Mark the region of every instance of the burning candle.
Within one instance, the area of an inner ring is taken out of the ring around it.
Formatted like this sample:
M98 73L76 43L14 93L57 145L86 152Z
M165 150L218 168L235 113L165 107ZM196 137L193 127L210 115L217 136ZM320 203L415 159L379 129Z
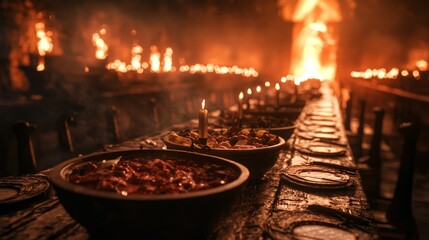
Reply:
M279 107L280 105L280 84L278 83L275 84L276 94L276 106Z
M295 79L294 82L295 97L295 101L297 101L299 96L298 85L300 85L300 83L299 79Z
M269 98L269 88L271 85L269 81L266 81L264 84L264 85L266 89L264 92L265 100L265 104L268 104L269 100L268 102Z
M238 102L238 117L239 125L240 129L242 127L243 111L243 100L244 96L243 92L240 92Z
M248 94L246 102L247 108L249 111L250 109L250 97L251 99L252 92L251 88L248 88L247 93Z
M261 87L259 86L256 87L257 97L257 105L259 106L260 105L260 101Z
M208 134L208 112L206 108L205 110L205 98L202 102L201 108L199 112L199 135L200 141L202 141L205 146L207 140Z

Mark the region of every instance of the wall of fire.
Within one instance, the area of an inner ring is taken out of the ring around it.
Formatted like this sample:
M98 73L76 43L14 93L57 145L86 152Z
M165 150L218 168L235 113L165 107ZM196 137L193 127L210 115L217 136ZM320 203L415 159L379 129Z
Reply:
M19 118L29 119L37 123L39 130L38 141L50 144L38 147L42 158L48 159L50 151L57 146L51 139L58 140L53 127L60 115L80 113L81 121L77 136L80 144L93 146L106 141L108 137L103 130L106 109L111 105L125 106L122 122L128 131L124 137L134 137L153 129L145 111L150 111L150 99L155 97L164 113L174 109L178 115L191 114L185 108L195 105L213 89L222 90L228 88L234 92L247 78L240 76L229 77L212 74L202 74L188 77L180 83L170 81L179 78L184 79L184 74L170 73L154 75L147 70L142 83L123 82L136 77L131 74L108 72L97 78L97 71L106 70L104 65L117 59L130 62L133 56L132 47L138 44L144 49L141 55L142 61L150 61L151 46L157 46L161 55L168 46L173 49L173 64L178 70L180 65L203 64L215 64L255 69L259 74L245 84L276 81L286 74L308 74L299 72L300 66L314 67L314 65L300 65L299 60L303 51L294 49L304 42L297 37L307 22L323 23L327 30L321 25L312 25L316 36L312 40L323 41L323 47L314 49L322 53L318 57L321 66L333 70L333 76L339 80L348 78L352 70L369 68L410 66L418 59L429 57L429 18L423 11L428 8L425 0L406 1L396 0L341 0L217 0L189 1L181 0L119 1L111 0L105 1L3 0L0 4L0 74L1 112L4 117L1 121L0 151L6 160L13 163L10 125ZM44 23L44 31L50 36L52 48L44 58L46 71L36 71L41 57L37 45L40 40L36 31L39 22ZM95 55L96 48L92 41L93 35L106 28L106 32L102 37L109 48L107 58L103 60L97 59ZM161 86L161 91L139 94L138 88L145 92L151 86ZM170 106L171 90L165 90L166 86L173 87L175 107ZM44 166L49 166L60 160L54 156L44 162ZM178 96L192 96L194 101L183 102L178 100ZM212 94L211 99L222 98Z

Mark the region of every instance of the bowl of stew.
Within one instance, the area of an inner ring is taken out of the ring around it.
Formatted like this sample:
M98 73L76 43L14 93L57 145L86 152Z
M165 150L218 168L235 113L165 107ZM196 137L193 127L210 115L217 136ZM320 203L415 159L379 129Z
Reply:
M164 136L163 140L168 149L176 149L204 153L229 159L244 165L250 170L250 179L260 179L276 162L280 152L285 146L285 140L281 137L273 134L269 131L265 129L259 129L245 128L241 129L232 127L232 128L209 129L207 142L205 145L201 143L198 137L198 130L191 130L173 131Z
M98 237L127 237L140 235L145 238L154 239L193 239L205 238L230 210L240 195L241 191L249 176L249 170L241 164L223 158L197 153L175 150L129 150L97 153L75 158L64 162L54 167L51 172L50 178L59 199L65 210L93 236Z

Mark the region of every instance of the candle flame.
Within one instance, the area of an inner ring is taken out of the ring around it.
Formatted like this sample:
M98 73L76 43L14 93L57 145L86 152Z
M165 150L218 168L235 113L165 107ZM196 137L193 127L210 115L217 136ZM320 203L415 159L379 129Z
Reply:
M280 89L280 84L278 83L275 84L275 88L278 92Z
M133 70L137 70L142 69L141 66L141 60L142 56L141 55L143 52L143 48L138 44L134 44L134 45L131 50L132 56L131 63Z
M286 77L282 77L281 80L282 83L286 83L287 80Z
M205 98L204 100L203 98L202 103L201 105L203 110L205 109Z
M245 97L244 96L243 92L240 92L239 97L240 101L241 100Z
M160 54L157 47L153 45L150 49L151 49L150 60L151 67L151 71L155 72L159 72L160 70Z
M260 93L261 92L261 88L262 87L258 86L256 88L257 93Z
M172 71L172 56L173 52L172 48L168 47L169 48L166 48L164 55L164 63L163 70L164 72L168 72Z
M99 33L94 33L92 36L92 42L95 47L96 47L95 57L98 59L106 59L107 55L108 47L104 40L100 36L106 34L106 29L104 29L104 28L100 30Z
M406 70L402 70L401 73L401 75L405 77L409 75L409 72Z
M247 94L250 95L252 94L252 92L251 88L248 88L247 90Z
M266 86L264 87L270 87L270 85L271 85L269 81L266 81L264 85Z
M428 69L428 62L422 59L420 61L419 59L416 63L416 66L418 70L423 71L429 70Z
M86 65L84 68L84 72L87 73L89 72L89 69Z

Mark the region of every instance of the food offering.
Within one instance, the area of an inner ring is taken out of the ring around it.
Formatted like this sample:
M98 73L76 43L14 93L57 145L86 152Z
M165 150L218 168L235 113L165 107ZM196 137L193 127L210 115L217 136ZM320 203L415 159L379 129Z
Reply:
M50 178L60 201L65 210L91 234L97 239L133 239L140 234L144 233L144 239L206 239L208 234L231 209L241 193L241 191L249 177L249 170L241 164L223 158L197 153L173 150L153 150L138 150L116 151L97 153L79 157L63 162L52 169Z
M288 118L284 117L278 117L266 115L248 115L242 119L242 127L249 128L264 129L275 135L281 136L282 138L287 139L291 136L294 131L295 127L295 122ZM230 127L239 126L239 119L236 112L226 112L217 118L215 122L211 124L216 127Z
M249 128L243 129L232 127L233 128L213 129L209 129L206 146L200 142L197 130L188 130L175 132L171 132L163 138L167 148L174 149L201 152L230 159L240 163L248 168L253 179L257 179L261 177L274 165L281 150L285 146L285 141L282 137L272 134L267 130L263 129L253 129Z
M130 194L142 194L146 195L163 194L177 194L190 192L212 188L223 185L232 181L237 178L237 171L233 168L229 168L221 164L195 160L175 159L163 159L152 157L136 157L124 159L120 157L117 159L109 160L105 160L97 162L86 162L73 168L67 176L68 181L72 183L87 187L92 189L117 193L126 196Z
M280 143L280 138L277 136L272 134L268 131L263 129L241 129L232 127L234 128L222 129L210 129L207 140L207 147L214 149L253 149L266 147L275 145ZM201 148L205 147L200 141L198 131L192 130L184 130L186 131L172 132L166 136L165 141L190 147L194 147Z

